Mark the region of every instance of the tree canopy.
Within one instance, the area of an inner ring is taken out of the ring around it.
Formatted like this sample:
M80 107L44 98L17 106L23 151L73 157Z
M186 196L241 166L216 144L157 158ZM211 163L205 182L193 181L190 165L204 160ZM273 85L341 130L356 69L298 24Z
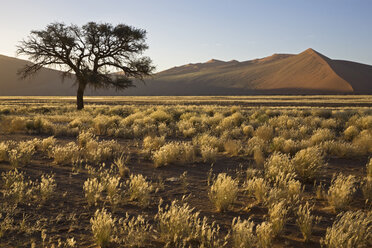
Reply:
M142 54L148 47L145 42L146 38L146 31L123 24L119 24L115 26L107 23L100 23L90 22L80 27L76 25L66 25L63 23L51 23L43 30L31 31L30 35L20 43L16 52L20 55L26 55L34 64L26 65L20 72L21 77L25 78L38 72L41 68L53 66L64 72L63 76L74 74L78 85L77 96L77 108L80 109L84 108L83 97L86 86L90 85L94 88L104 88L113 87L118 90L121 90L133 86L133 79L137 79L144 80L145 76L150 76L154 69L151 59Z

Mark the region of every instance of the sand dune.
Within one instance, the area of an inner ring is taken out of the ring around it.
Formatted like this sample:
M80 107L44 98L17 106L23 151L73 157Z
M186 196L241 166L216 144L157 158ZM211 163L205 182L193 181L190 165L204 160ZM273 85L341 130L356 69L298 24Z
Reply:
M28 79L24 80L20 80L17 74L17 71L29 62L22 60L1 55L0 56L0 95L70 95L75 94L75 90L73 86L73 79L67 79L63 83L60 77L60 72L53 70L47 69L43 69L36 75Z
M86 95L232 95L255 94L372 94L372 66L348 61L333 60L312 49L308 49L298 55L284 54L276 54L263 58L240 62L235 60L225 61L213 59L203 63L189 64L172 68L155 74L151 79L146 80L146 84L136 83L137 87L120 92L112 90L102 90L95 92L89 89ZM62 85L59 76L59 72L54 70L46 69L32 79L25 81L20 81L16 75L16 70L28 62L0 55L0 95L75 95L75 89L72 79L68 79Z

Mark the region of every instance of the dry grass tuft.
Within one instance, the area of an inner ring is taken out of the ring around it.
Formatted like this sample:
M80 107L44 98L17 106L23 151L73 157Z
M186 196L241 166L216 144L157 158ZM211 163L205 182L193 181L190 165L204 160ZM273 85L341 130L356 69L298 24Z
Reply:
M367 213L360 210L356 211L349 211L344 213L340 213L337 217L332 226L327 229L325 237L321 240L321 244L326 247L331 248L341 248L370 247L371 243L372 235L372 216L371 212Z
M353 195L356 190L355 183L356 185L356 180L355 176L352 175L346 176L340 173L340 174L334 176L332 180L330 188L329 188L327 197L329 204L336 210L334 211L344 210L348 205L352 199Z
M102 248L109 247L110 243L111 242L113 237L112 236L114 229L114 225L116 221L116 219L112 217L111 213L107 212L106 208L101 210L97 210L94 215L90 220L92 232L98 246Z
M217 177L210 188L209 193L209 198L219 212L227 210L234 202L236 200L237 194L239 190L238 185L238 181L232 178L224 173L220 173Z

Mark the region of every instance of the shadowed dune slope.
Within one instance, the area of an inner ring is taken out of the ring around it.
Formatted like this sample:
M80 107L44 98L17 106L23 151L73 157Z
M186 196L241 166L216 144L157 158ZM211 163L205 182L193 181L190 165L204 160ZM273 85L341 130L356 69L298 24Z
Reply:
M144 84L140 82L136 83L137 87L118 92L111 90L87 91L87 95L233 95L258 94L372 94L372 66L347 61L333 60L311 49L296 55L286 54L276 54L260 59L240 62L233 60L227 62L213 59L204 63L189 64L169 69L156 74ZM75 89L72 85L73 79L68 79L61 85L58 71L46 69L30 80L20 81L15 76L17 69L27 62L17 59L0 56L0 95L75 95Z
M18 70L28 63L27 61L0 55L0 95L75 95L75 88L71 86L73 85L73 79L66 79L62 83L60 72L54 70L48 69L42 69L39 73L32 77L28 79L24 80L20 80L17 74Z

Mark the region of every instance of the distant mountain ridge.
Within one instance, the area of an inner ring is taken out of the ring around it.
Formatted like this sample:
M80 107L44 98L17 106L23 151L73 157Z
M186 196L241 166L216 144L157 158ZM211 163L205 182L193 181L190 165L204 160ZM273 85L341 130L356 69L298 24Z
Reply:
M120 92L110 89L96 91L88 90L86 95L233 95L266 94L372 94L372 66L343 60L333 60L310 48L299 54L274 54L268 57L240 62L235 60L227 61L212 59L204 63L189 64L172 68L155 74L144 83L136 82L137 87L128 89ZM16 71L29 62L0 55L0 95L75 95L76 86L72 86L74 79L67 79L62 85L59 78L60 72L48 69L44 69L33 78L26 81L20 81L16 75Z

